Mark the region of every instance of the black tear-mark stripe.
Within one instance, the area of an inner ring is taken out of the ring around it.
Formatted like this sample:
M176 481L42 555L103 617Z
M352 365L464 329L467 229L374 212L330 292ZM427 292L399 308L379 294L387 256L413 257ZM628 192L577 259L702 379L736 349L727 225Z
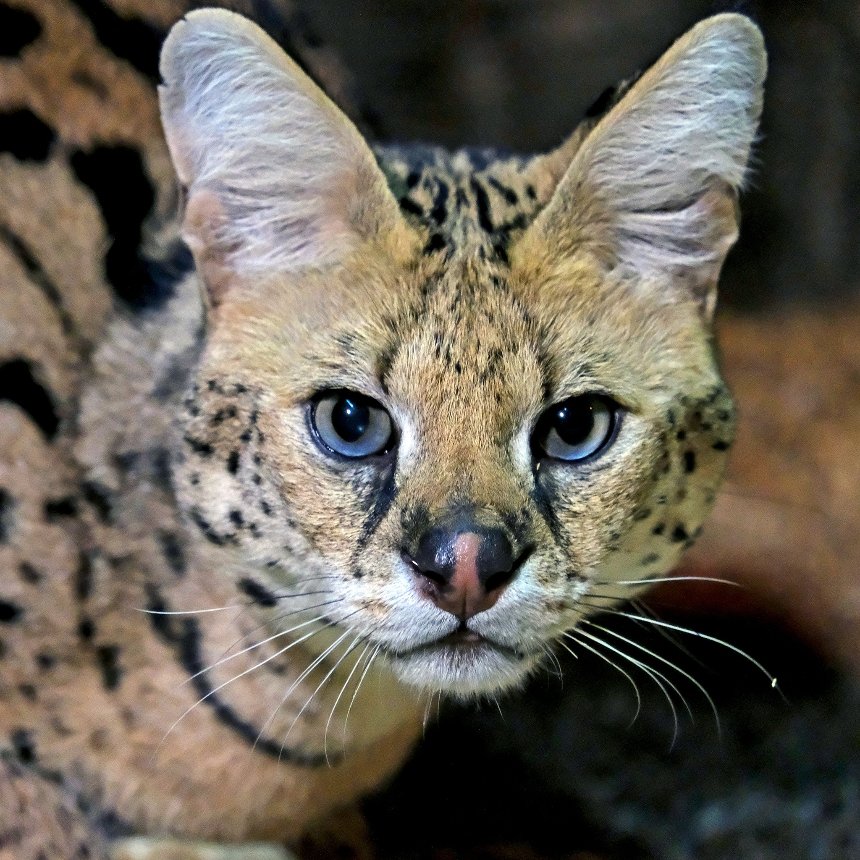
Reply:
M314 768L340 763L344 756L338 753L308 753L293 748L262 734L262 730L243 718L219 696L207 678L206 666L202 658L201 634L198 622L194 619L175 619L160 613L169 612L169 606L155 586L150 585L148 589L148 608L150 621L156 634L175 649L179 662L188 674L201 703L207 706L221 723L231 729L255 750L284 763L302 767Z
M399 490L395 480L395 470L393 466L387 469L380 477L373 489L373 503L365 518L357 543L357 552L365 547L389 511L398 494Z
M32 281L40 290L54 308L59 320L63 333L72 339L79 351L81 351L82 341L75 324L64 303L61 291L49 276L37 259L31 248L5 224L0 224L0 238L25 270Z

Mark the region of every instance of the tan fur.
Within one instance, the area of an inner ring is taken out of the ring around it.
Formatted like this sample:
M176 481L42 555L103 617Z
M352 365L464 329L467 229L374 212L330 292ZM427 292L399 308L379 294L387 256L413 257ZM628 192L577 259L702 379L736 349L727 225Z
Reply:
M420 733L425 707L437 690L467 698L517 686L541 666L547 648L596 610L632 594L622 581L664 574L696 534L716 494L733 428L733 409L710 350L709 303L720 262L734 235L734 200L760 105L764 58L755 27L736 15L714 18L692 31L599 122L547 157L482 160L475 154L369 147L352 124L256 27L228 13L197 12L176 27L162 55L164 124L188 203L183 224L199 269L171 276L169 298L136 311L111 300L98 258L106 232L57 146L34 182L56 174L56 196L21 214L29 167L10 163L4 173L15 202L2 217L59 285L59 303L11 249L10 284L32 300L3 302L4 355L30 357L64 420L55 437L44 436L11 405L0 406L4 532L2 598L9 620L0 686L0 726L14 780L22 766L47 820L71 798L81 803L72 829L91 828L91 852L103 851L106 812L173 852L173 840L289 841L392 775ZM429 523L467 506L482 527L506 530L529 558L493 606L469 620L469 630L497 644L466 652L433 644L460 623L421 595L403 558ZM68 146L118 140L138 148L157 191L149 251L152 262L182 267L177 223L166 217L176 199L149 84L105 57L114 106L58 114L30 70L19 96L56 123ZM362 391L388 410L400 433L396 453L384 463L335 460L309 433L309 405L321 391ZM529 436L544 409L571 396L594 391L610 395L624 408L617 439L604 456L575 466L533 457ZM612 207L637 177L601 169L624 148L606 129L621 128L635 142L652 124L678 132L649 196L654 212L673 207L685 252L656 241L646 259L628 249L657 235ZM744 71L719 76L716 96L740 105L744 120L725 124L708 160L693 164L697 125L674 112L672 98L724 66ZM76 63L93 64L101 51L74 11L59 5L38 9L48 32L75 36L87 52L71 51L50 87L74 87ZM77 266L55 256L57 235L82 216ZM38 856L32 825L17 843L24 857Z

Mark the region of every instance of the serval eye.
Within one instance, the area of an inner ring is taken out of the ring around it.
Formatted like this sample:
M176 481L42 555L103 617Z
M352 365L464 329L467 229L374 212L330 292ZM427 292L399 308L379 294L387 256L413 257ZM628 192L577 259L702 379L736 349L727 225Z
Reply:
M618 422L619 412L618 405L604 395L584 394L568 398L553 405L539 419L533 437L533 449L536 457L549 457L553 459L572 463L584 461L602 452L612 442Z
M310 422L315 439L326 452L353 459L358 459L387 452L392 447L394 440L394 431L391 417L377 402L357 392L341 391L326 393L317 397L311 405Z

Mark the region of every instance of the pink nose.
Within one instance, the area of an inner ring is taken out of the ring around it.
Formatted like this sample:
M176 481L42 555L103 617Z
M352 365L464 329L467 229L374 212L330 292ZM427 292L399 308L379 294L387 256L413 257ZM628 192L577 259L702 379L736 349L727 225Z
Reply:
M501 529L482 529L476 525L468 530L446 529L431 529L422 536L415 554L404 553L415 574L419 591L440 608L463 620L492 608L515 575L520 559L515 559L510 541Z

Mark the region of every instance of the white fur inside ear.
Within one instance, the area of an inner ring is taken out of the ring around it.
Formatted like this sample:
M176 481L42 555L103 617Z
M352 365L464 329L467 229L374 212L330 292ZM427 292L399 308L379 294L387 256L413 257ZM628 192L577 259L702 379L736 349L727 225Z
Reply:
M237 15L219 10L193 12L173 29L162 51L160 96L164 126L180 179L188 188L189 200L202 191L215 195L224 215L209 231L234 268L249 271L298 268L322 265L342 257L356 240L346 190L356 186L371 154L355 128L259 28Z
M766 63L763 41L759 29L743 15L727 14L705 20L680 39L597 125L578 151L558 189L562 211L581 206L584 194L598 200L612 230L615 254L621 267L642 275L675 269L702 269L701 280L715 279L724 257L737 235L733 216L719 230L715 218L726 215L726 206L714 207L705 195L715 191L731 195L742 185L761 110Z

